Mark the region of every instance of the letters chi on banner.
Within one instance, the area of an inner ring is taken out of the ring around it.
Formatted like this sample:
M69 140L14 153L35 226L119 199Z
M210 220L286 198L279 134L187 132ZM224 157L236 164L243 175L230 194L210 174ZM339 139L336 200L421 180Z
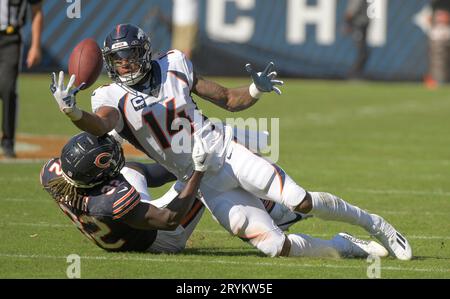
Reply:
M192 58L197 70L206 75L246 75L243 67L246 62L252 62L256 68L262 68L267 61L274 60L281 76L292 76L322 78L340 78L347 74L356 56L356 50L350 35L345 35L343 31L345 9L347 4L345 0L199 0L199 15L198 50ZM149 32L153 42L154 52L170 50L171 46L171 36L170 29L158 16L171 17L172 1L156 0L145 1L137 0L122 1L116 0L82 1L74 0L69 1L47 0L43 4L44 14L53 18L47 18L43 36L44 60L36 71L47 71L67 67L68 56L76 43L87 37L93 37L101 46L105 36L116 24L132 22ZM428 69L427 49L429 28L426 21L429 10L429 1L425 0L370 0L368 13L372 17L368 35L368 42L370 46L370 57L364 73L368 78L390 80L420 80ZM24 36L30 36L30 23L24 30Z

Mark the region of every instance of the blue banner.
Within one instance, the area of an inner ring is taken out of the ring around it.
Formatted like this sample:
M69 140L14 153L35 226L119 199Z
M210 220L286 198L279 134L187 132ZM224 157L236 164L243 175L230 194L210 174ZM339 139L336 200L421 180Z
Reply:
M342 31L347 0L199 0L199 27L197 47L193 60L199 71L206 75L245 75L243 64L250 62L261 68L270 60L274 61L280 75L321 78L338 78L346 76L356 57L356 49L350 36ZM101 45L105 36L117 23L133 23L141 27L151 35L155 51L167 51L171 45L171 30L169 24L172 12L172 1L156 0L147 1L135 0L122 1L118 0L45 0L44 4L45 24L43 39L44 59L37 71L45 71L67 68L67 61L71 51L80 40L91 36ZM368 36L370 55L364 73L369 78L387 80L420 80L428 68L428 42L426 18L428 0L369 0L369 13L373 13ZM29 22L24 31L26 39L29 44ZM78 2L79 15L74 7Z

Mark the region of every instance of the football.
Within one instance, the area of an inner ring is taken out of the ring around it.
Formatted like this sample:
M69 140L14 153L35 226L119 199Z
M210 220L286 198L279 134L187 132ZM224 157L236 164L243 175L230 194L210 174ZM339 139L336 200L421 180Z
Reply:
M69 71L69 75L75 74L76 78L75 85L77 88L83 81L87 84L81 89L85 89L93 85L98 78L101 72L103 67L103 63L102 54L100 49L95 40L88 38L81 41L73 50L70 56L68 66Z

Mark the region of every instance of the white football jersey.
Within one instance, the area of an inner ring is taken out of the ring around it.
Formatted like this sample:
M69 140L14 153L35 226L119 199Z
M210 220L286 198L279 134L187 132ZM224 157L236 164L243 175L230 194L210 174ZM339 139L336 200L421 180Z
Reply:
M193 69L192 64L179 50L172 50L152 62L152 75L146 91L144 86L139 91L122 84L114 83L96 89L91 98L93 113L103 106L115 107L120 113L120 120L115 129L122 137L173 173L180 179L184 179L191 174L193 169L191 156L193 141L192 135L195 131L201 137L206 148L213 149L221 157L229 142L224 142L224 129L214 125L205 117L201 114L191 96L191 90L193 86Z

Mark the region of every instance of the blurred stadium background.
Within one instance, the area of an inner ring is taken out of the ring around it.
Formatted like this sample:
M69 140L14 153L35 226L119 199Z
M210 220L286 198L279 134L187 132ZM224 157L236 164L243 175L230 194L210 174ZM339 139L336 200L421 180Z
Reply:
M252 62L257 70L273 59L281 79L285 79L282 96L266 95L258 105L237 114L230 114L203 101L198 103L206 115L224 119L228 117L280 117L280 164L301 185L311 190L324 190L340 195L348 201L384 216L393 223L409 238L416 258L407 264L390 258L382 260L381 278L450 278L450 236L449 137L450 86L432 90L425 89L421 81L428 68L427 0L378 0L381 17L372 22L369 36L370 56L364 73L365 81L344 81L357 54L350 36L344 34L342 28L347 0L199 0L198 37L193 59L197 72L230 87L243 86L251 82L244 69L245 63ZM58 155L61 145L78 130L59 112L49 92L50 71L67 70L67 62L71 51L83 38L92 37L101 45L104 37L118 23L133 22L151 34L155 51L166 51L171 48L171 26L172 0L81 0L81 18L67 18L67 9L77 1L44 0L45 25L42 38L44 55L42 63L30 71L25 69L19 80L20 103L17 152L19 160L0 160L0 278L66 278L67 255L77 252L82 258L82 278L367 278L367 260L268 259L240 240L230 236L206 213L183 254L177 256L141 254L106 254L85 239L51 201L38 182L39 171L47 157ZM350 226L310 219L293 227L291 231L327 238L340 231L346 231L367 238L363 231ZM89 111L92 88L78 95L78 104ZM164 193L166 186L152 191L156 198ZM109 81L102 75L97 86ZM30 36L30 28L26 27L23 36ZM135 160L143 157L129 155Z
M276 61L276 65L281 75L321 78L344 78L355 58L356 51L350 37L342 31L347 0L242 0L238 1L220 0L200 0L198 7L198 54L193 59L197 68L206 75L244 75L243 66L247 61L261 67L270 59ZM68 19L66 12L72 3L56 0L46 0L43 7L46 18L43 36L44 60L36 72L67 68L67 62L71 51L80 40L91 36L101 45L105 36L116 24L132 22L149 32L153 41L154 50L166 51L171 48L171 27L163 20L170 21L172 13L172 1L158 0L143 1L139 0L127 0L126 5L120 0L81 1L81 18ZM429 0L375 0L379 14L371 23L368 36L368 42L371 47L371 51L365 74L368 78L387 80L420 80L427 69L427 26L423 16L429 4ZM29 34L29 28L24 33Z

